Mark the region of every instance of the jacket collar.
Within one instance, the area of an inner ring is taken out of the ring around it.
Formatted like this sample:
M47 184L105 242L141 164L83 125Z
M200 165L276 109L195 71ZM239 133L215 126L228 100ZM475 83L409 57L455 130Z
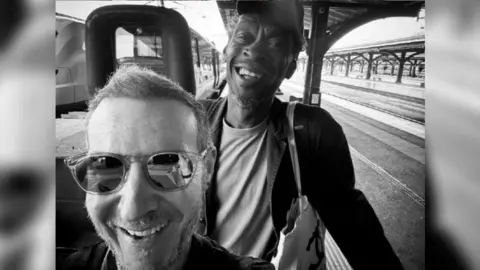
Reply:
M287 137L287 129L286 131L287 126L286 107L286 103L281 101L275 97L271 106L269 115L270 119L269 124L269 129L276 138L277 140L281 141L285 141Z

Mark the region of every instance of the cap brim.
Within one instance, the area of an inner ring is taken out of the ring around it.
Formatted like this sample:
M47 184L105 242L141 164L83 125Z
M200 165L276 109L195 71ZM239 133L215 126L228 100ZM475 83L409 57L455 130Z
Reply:
M259 0L255 1L249 0L237 0L236 7L236 9L239 15L247 13L257 12L261 12L266 7L265 4L266 2L270 2L270 0Z

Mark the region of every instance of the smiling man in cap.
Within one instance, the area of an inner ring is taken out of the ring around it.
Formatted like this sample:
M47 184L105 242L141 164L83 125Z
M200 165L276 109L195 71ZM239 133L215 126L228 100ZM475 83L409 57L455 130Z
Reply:
M218 242L233 253L257 257L270 260L277 251L280 232L286 225L286 217L292 201L297 195L285 130L287 104L275 98L275 94L284 79L289 79L295 71L297 58L304 45L303 30L303 8L299 0L277 0L273 1L237 1L237 9L240 16L229 38L224 54L227 65L228 96L214 101L203 101L212 130L212 140L218 150L217 161L212 181L206 193L206 214L201 220L200 230ZM385 236L378 218L363 193L355 188L355 175L346 137L340 125L323 108L297 105L295 120L300 118L303 129L296 131L296 135L303 191L354 269L404 269Z

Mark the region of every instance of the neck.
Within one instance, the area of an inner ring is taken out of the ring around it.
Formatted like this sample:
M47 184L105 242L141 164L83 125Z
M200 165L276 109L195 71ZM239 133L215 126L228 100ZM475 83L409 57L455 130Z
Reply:
M227 103L227 112L225 118L226 122L232 127L237 129L250 128L255 126L259 124L268 116L271 106L273 102L273 97L267 99L263 101L257 105L251 108L243 108L237 104L232 95L228 95Z
M169 269L170 270L181 270L185 269L189 255L191 247L191 237L193 236L190 236L190 240L185 242L182 246L180 255L175 262Z

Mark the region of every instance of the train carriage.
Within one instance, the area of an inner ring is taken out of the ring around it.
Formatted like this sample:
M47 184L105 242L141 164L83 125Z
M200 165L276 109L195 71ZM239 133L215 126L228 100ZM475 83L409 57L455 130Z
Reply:
M61 14L56 12L56 118L71 111L81 110L85 108L85 103L90 97L86 84L85 26L84 20ZM153 40L139 38L134 40L134 36L124 29L118 29L117 33L122 43L117 43L116 50L118 64L134 64L150 68L161 74L162 58L162 44L159 38ZM206 87L214 88L219 82L220 72L225 68L221 68L220 57L215 45L196 31L190 28L192 53L194 63L195 81L197 88Z

